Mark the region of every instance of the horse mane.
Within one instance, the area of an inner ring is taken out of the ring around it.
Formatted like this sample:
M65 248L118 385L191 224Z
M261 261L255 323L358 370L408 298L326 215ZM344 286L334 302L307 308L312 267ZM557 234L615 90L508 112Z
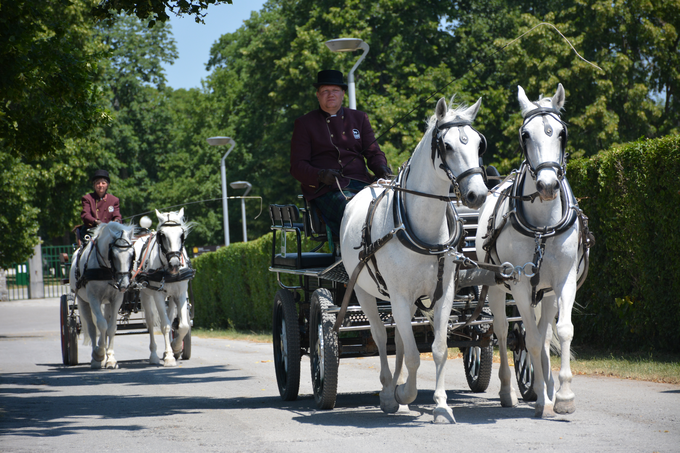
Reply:
M103 233L105 229L109 231L112 236L114 236L120 232L134 234L134 225L128 224L124 224L113 221L115 222L103 223L99 224L93 231L93 238L97 238Z
M544 95L540 93L538 101L532 101L532 104L536 107L552 107L552 97L544 97ZM526 114L530 111L534 109L535 108L529 108L521 111L521 114L523 118L524 118ZM562 107L560 110L564 110Z
M454 105L455 93L451 98L448 105L449 107L446 116L454 116L458 115L468 109L469 105L461 103ZM430 116L427 122L427 129L426 133L431 131L437 123L437 118L435 114Z

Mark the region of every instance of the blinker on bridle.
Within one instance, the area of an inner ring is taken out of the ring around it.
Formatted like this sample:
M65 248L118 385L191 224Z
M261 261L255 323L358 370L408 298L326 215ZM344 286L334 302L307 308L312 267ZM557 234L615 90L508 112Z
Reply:
M559 110L552 107L538 107L528 112L524 117L523 125L519 128L519 140L521 149L525 159L528 164L528 169L534 181L537 177L537 173L545 168L554 168L560 181L566 173L565 151L568 133L566 123L561 119ZM563 134L561 137L561 145L560 158L559 162L549 161L551 162L541 162L538 166L534 167L527 154L525 139L525 129L527 124L537 116L541 117L544 128L544 133L550 138L554 132L552 127L545 117L550 116L563 125Z

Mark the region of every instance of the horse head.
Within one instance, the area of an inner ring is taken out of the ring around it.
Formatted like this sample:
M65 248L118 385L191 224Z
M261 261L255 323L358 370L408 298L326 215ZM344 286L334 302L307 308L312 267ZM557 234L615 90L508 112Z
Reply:
M476 103L470 107L453 110L449 109L444 98L440 99L437 104L434 117L435 121L432 133L432 159L436 169L444 170L435 172L441 177L449 179L462 202L473 210L478 208L485 202L487 190L484 180L484 171L480 164L480 158L486 149L486 138L471 126L481 106L481 96Z
M178 211L163 213L156 210L156 214L159 222L157 233L161 251L161 256L165 258L165 265L170 274L176 275L182 265L184 249L184 241L190 230L192 225L189 223L185 222L183 208Z
M566 164L565 159L565 151L567 136L567 127L560 117L560 113L565 101L565 92L562 84L559 84L553 97L546 98L542 97L536 102L529 101L522 87L518 85L518 98L523 119L523 124L519 131L520 143L529 171L536 184L536 189L542 201L549 201L555 199L560 192L560 182L564 177Z
M134 227L129 225L125 225L115 222L102 224L95 230L93 242L97 244L97 253L99 257L103 258L104 264L111 269L113 274L115 283L113 286L121 292L125 292L131 283L131 273L135 257L135 251L133 245Z

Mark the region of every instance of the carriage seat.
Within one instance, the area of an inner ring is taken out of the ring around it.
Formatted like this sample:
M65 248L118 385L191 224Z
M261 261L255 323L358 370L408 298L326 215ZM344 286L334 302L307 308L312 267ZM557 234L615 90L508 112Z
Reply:
M322 268L328 267L335 262L335 256L331 253L307 252L302 252L302 237L301 232L306 231L307 225L301 221L300 212L296 205L279 205L273 204L269 207L272 224L271 228L273 233L272 250L272 258L271 263L272 267L283 267L293 269ZM287 238L285 233L294 232L296 239L296 252L287 254L286 247ZM280 247L282 253L276 253L277 231L281 242Z
M497 169L493 166L490 165L485 168L486 176L486 184L488 189L491 189L498 185L503 179Z

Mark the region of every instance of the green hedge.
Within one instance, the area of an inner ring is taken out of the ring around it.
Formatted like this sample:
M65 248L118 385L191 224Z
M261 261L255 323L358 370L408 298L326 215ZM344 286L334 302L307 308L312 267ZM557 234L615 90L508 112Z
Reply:
M271 233L256 240L245 243L234 243L215 252L204 254L192 260L192 264L197 272L192 284L195 307L194 326L204 328L235 328L241 330L266 331L271 330L272 320L272 309L274 297L279 288L275 274L269 271L271 257L272 237ZM295 242L294 234L288 233L288 252L294 252ZM297 280L294 276L284 275L282 279L286 284L297 284ZM303 251L307 251L317 244L303 239ZM280 246L277 242L277 253Z
M590 274L577 295L577 302L584 308L574 316L575 342L586 343L618 349L650 349L655 348L676 352L680 349L680 136L669 136L661 139L640 141L611 149L586 160L575 160L569 164L568 173L570 182L582 208L590 220L590 227L596 238L596 245L591 250Z

